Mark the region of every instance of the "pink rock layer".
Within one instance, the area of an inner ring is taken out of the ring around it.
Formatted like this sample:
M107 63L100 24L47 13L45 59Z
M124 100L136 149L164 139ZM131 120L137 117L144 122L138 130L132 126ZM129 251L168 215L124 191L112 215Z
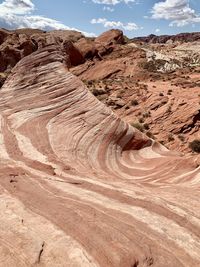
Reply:
M95 98L78 78L68 72L58 47L50 45L21 60L15 67L0 92L0 245L0 266L9 267L19 266L86 267L90 266L107 267L145 267L149 266L162 267L196 267L200 266L200 211L199 200L200 170L196 157L182 157L150 139L117 117L114 113Z

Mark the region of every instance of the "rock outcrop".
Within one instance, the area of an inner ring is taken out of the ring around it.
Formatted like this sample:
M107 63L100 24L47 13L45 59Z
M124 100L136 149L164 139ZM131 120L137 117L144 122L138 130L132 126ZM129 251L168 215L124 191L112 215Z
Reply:
M131 41L136 42L153 43L167 43L168 41L184 43L186 42L190 42L199 41L200 39L200 32L195 32L193 33L182 33L175 35L161 35L159 36L152 34L148 36L144 37L138 37L131 39Z
M199 77L200 55L200 42L198 41L179 44L171 43L161 43L141 45L131 42L125 42L122 31L118 30L114 30L108 31L96 38L86 38L81 33L73 31L58 31L46 32L35 29L21 29L14 31L0 30L0 87L2 86L14 66L23 58L31 54L44 48L48 45L53 43L61 49L64 61L71 72L87 84L96 97L106 105L112 108L114 112L128 122L135 124L140 122L140 128L145 127L144 131L156 140L161 142L168 148L186 153L192 153L188 143L200 138L199 133L200 125L199 120L197 115L199 111L199 90L200 86ZM198 33L189 35L195 37L197 39Z
M200 222L199 195L200 169L197 157L180 157L178 153L171 152L117 117L112 111L94 97L83 83L66 69L64 56L59 45L51 44L22 59L14 68L0 91L0 225L0 258L2 266L72 266L125 267L142 266L169 267L200 266Z
M45 32L40 30L34 29L19 29L14 31L10 31L2 29L0 31L0 62L1 60L0 68L0 72L10 72L13 67L24 57L34 52L39 49L40 49L53 42L63 48L63 52L67 54L69 66L75 66L84 62L84 58L78 49L74 45L73 43L84 37L81 33L74 31L57 31Z

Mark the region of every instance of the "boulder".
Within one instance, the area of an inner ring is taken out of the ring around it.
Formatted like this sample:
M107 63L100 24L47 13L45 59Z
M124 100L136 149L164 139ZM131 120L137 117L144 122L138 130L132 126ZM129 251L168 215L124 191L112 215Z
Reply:
M121 30L113 29L111 30L110 30L106 32L105 32L95 39L95 43L100 43L107 46L107 45L111 46L109 45L120 44L124 44L125 41L124 38L123 32Z
M84 60L85 61L83 56L80 51L79 51L77 47L75 47L73 43L70 41L65 41L63 44L63 49L65 53L67 56L67 62L68 64L66 65L72 66L76 66L80 64L84 63Z
M10 34L9 31L8 31L4 29L0 29L0 45L4 42L8 35Z
M85 59L92 59L93 57L98 55L98 51L96 47L95 48L95 43L91 40L83 38L81 38L75 45L81 53L82 55Z

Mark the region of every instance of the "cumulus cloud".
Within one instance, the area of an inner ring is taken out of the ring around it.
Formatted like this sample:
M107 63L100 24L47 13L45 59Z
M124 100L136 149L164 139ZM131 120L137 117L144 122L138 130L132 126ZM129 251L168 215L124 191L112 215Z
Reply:
M0 13L20 14L21 15L26 14L30 14L35 8L34 4L29 0L22 0L24 1L16 0L6 0L1 4L0 5Z
M98 19L92 19L91 22L93 24L101 24L106 28L121 28L128 31L131 31L140 29L140 27L136 24L132 22L127 22L129 23L125 24L119 21L110 21L105 18L100 18Z
M120 3L124 3L127 4L131 2L135 2L135 0L92 0L94 3L108 5L115 5Z
M104 6L103 9L105 11L113 12L114 10L115 9L108 6Z
M80 31L80 30L73 28L71 28L56 20L49 18L37 15L31 15L31 13L35 10L35 6L32 2L31 0L6 0L1 4L0 5L0 25L2 25L7 28L11 29L20 28L36 28L46 30L75 30ZM94 34L81 31L81 32L87 36L94 36Z
M155 19L163 19L171 21L170 26L174 26L174 25L178 26L178 27L187 25L191 23L196 23L200 22L200 16L196 14L195 10L191 8L189 4L189 0L164 0L166 1L159 2L154 5L151 12L152 14L152 18Z

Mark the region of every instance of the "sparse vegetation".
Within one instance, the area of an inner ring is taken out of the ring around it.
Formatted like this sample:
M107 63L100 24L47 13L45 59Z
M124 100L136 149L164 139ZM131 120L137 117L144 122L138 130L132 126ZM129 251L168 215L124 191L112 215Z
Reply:
M149 124L145 123L144 125L143 123L143 126L145 130L149 130L150 126L149 128Z
M181 134L179 134L178 137L180 140L181 141L183 142L185 140L185 136Z
M173 136L174 135L170 133L168 136L168 142L171 142L175 140Z
M155 139L154 135L151 133L153 132L147 131L146 134L149 138L154 139Z
M91 92L92 92L94 96L98 96L104 94L105 94L105 90L101 88L97 89L98 88L93 88Z
M169 89L167 93L167 95L171 95L173 91L170 89Z
M152 116L151 115L150 111L143 113L143 118L147 118Z
M137 100L136 99L132 99L134 100L131 100L131 105L134 106L138 105L139 104Z
M167 109L168 110L166 111L170 113L172 110L172 106L170 104Z
M198 153L200 153L200 139L196 139L194 140L191 142L190 142L189 146L192 151Z
M140 117L142 118L139 118L139 123L144 123L144 118Z
M131 126L136 128L140 131L143 132L144 130L144 128L142 124L138 122L133 122L135 123L131 123Z

